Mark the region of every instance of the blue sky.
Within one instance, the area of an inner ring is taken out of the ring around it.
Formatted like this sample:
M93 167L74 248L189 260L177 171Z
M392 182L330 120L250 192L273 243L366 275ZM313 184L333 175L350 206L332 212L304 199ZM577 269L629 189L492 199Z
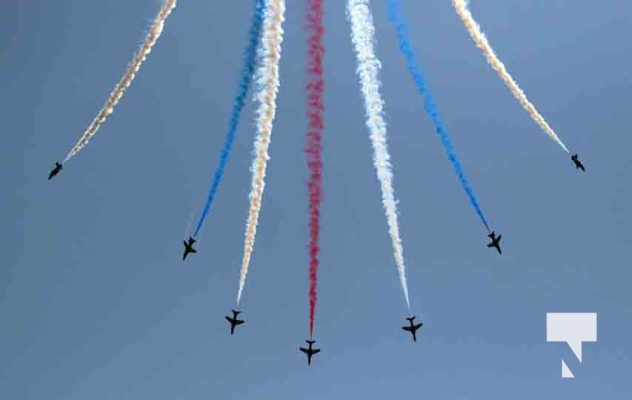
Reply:
M236 90L253 2L180 2L165 27L163 35L118 108L87 147L50 183L45 178L54 161L62 159L100 108L139 45L160 5L159 1L1 1L0 5L0 127L4 138L0 153L0 178L4 186L0 223L0 399L38 399L363 398L426 396L438 399L629 398L632 393L632 300L629 293L632 213L630 111L632 46L629 42L631 2L473 1L472 10L504 63L565 143L585 161L587 173L575 171L568 156L533 123L489 67L446 0L404 1L413 45L464 168L493 229L503 234L503 256L486 249L486 234L458 182L409 75L383 1L373 1L386 114L412 305L425 325L416 345L401 328L406 314L376 180L343 2L326 2L326 106L321 261L315 335L322 350L309 369L297 349L308 335L307 172L303 150L307 125L304 102L305 40L302 2L288 2L281 68L281 86L256 246L242 302L246 323L231 338L224 316L234 307L248 201L255 103L247 104L228 167L195 254L183 265L181 242L191 213L200 213L226 132L227 118ZM598 342L585 344L582 365L564 343L546 343L546 312L598 312ZM565 359L577 379L561 379L561 357Z

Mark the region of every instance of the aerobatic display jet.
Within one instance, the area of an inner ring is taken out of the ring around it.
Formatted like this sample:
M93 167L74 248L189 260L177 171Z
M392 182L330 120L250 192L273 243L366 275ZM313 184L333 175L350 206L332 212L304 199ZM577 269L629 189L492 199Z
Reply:
M417 317L413 316L411 317L407 317L406 320L408 320L410 324L409 326L405 326L401 328L406 331L411 332L414 341L416 342L416 331L423 326L423 323L413 324L413 320Z
M50 180L54 177L60 172L62 168L62 164L55 162L55 166L54 167L49 174L48 179L49 180Z
M183 261L185 260L189 253L197 253L197 251L193 248L193 244L197 241L195 239L190 236L189 237L187 241L183 241L183 243L185 247L183 257Z
M313 348L312 349L312 345L316 342L313 340L306 340L306 341L309 345L307 349L302 347L298 348L307 355L308 359L308 365L311 365L311 357L315 354L319 353L321 349Z
M246 321L237 319L237 315L241 313L239 312L241 311L231 310L233 315L232 317L226 316L225 317L227 321L231 324L231 335L233 335L235 327L238 325L242 324Z
M578 154L574 154L571 158L573 162L575 165L576 169L580 169L584 172L585 172L585 168L583 164L578 158Z
M495 247L499 253L499 254L503 254L502 253L500 246L500 242L502 235L498 235L496 238L496 234L493 230L489 235L487 235L492 241L486 245L488 246L486 247Z

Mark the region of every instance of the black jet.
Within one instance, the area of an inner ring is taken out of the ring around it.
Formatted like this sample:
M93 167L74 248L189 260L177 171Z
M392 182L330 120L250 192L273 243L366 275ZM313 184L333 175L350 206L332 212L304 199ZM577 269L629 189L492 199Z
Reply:
M311 357L315 354L319 353L321 349L314 348L313 350L312 345L316 342L313 340L306 340L306 341L309 345L307 349L302 347L298 348L307 355L308 359L308 365L311 365Z
M62 164L55 162L55 166L51 171L49 174L48 179L49 180L50 180L54 177L60 172L62 168Z
M406 331L411 332L414 341L416 342L416 331L423 326L423 323L413 324L413 320L417 317L413 316L411 317L407 317L406 320L408 320L411 326L406 326L401 328Z
M575 165L576 169L580 169L584 172L585 172L585 168L583 164L578 158L578 154L574 154L571 158Z
M246 321L237 319L237 316L240 312L241 311L231 310L233 314L232 318L228 316L225 316L226 320L231 324L231 336L234 332L234 330L236 326L244 323Z
M190 235L187 241L183 241L185 247L183 257L183 261L185 260L189 253L197 253L196 249L193 248L193 244L197 241L192 237Z
M499 253L499 254L503 254L502 253L500 246L500 242L502 235L498 235L496 238L496 234L493 230L489 235L487 235L492 241L486 245L488 246L486 247L495 247Z

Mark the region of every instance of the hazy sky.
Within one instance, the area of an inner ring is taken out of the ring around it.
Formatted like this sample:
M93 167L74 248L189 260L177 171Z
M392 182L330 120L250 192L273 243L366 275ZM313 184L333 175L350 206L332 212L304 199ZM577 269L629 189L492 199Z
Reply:
M51 183L45 179L55 160L61 160L99 110L144 37L161 3L156 0L5 0L0 3L0 177L3 187L0 221L0 399L26 399L379 399L407 396L434 399L530 399L535 398L630 399L632 394L632 313L630 247L632 243L631 80L631 1L473 1L472 11L510 71L571 151L580 153L588 172L576 172L569 157L530 120L476 48L447 0L404 1L413 43L460 159L492 228L504 235L502 257L486 247L486 233L464 195L399 53L396 34L386 15L386 1L373 1L387 122L412 306L425 325L416 344L402 329L407 313L397 275L375 172L343 0L326 2L326 113L321 258L315 337L322 350L309 369L299 348L308 335L307 168L303 148L306 142L304 2L288 0L278 105L257 240L241 306L246 323L231 337L224 316L234 308L248 202L255 102L248 102L224 179L194 256L182 263L182 240L191 215L199 216L218 158L238 81L254 1L181 1L166 24L163 35L119 106L89 145ZM565 343L546 343L546 312L598 312L598 342L583 344L583 363L579 363ZM576 379L561 379L561 358L565 359Z

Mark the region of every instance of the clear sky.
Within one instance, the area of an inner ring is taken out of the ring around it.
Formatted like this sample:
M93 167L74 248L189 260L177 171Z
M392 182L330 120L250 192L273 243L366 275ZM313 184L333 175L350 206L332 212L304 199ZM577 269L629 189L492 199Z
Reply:
M0 224L0 399L319 399L404 397L443 399L632 399L632 308L630 258L632 240L631 81L631 1L473 1L472 10L503 61L566 144L583 158L588 172L576 172L569 157L530 120L475 47L448 0L404 1L413 44L464 168L493 229L503 234L503 256L486 248L486 233L464 195L409 75L383 1L373 1L390 145L413 311L426 323L416 344L402 329L407 312L400 288L375 174L343 1L326 1L326 113L321 258L315 337L322 350L309 369L299 349L308 335L307 168L302 148L306 142L304 2L288 0L281 67L281 85L257 241L241 305L246 323L231 337L224 317L235 304L248 200L255 103L247 104L224 180L198 244L199 252L182 264L182 241L190 216L201 211L224 137L240 69L254 1L180 1L156 46L118 108L87 147L51 183L45 179L55 160L61 160L102 106L145 34L161 3L156 0L7 0L0 2L0 178L3 185ZM585 344L582 365L564 343L546 343L546 312L598 312L598 342ZM577 378L561 379L562 357Z

